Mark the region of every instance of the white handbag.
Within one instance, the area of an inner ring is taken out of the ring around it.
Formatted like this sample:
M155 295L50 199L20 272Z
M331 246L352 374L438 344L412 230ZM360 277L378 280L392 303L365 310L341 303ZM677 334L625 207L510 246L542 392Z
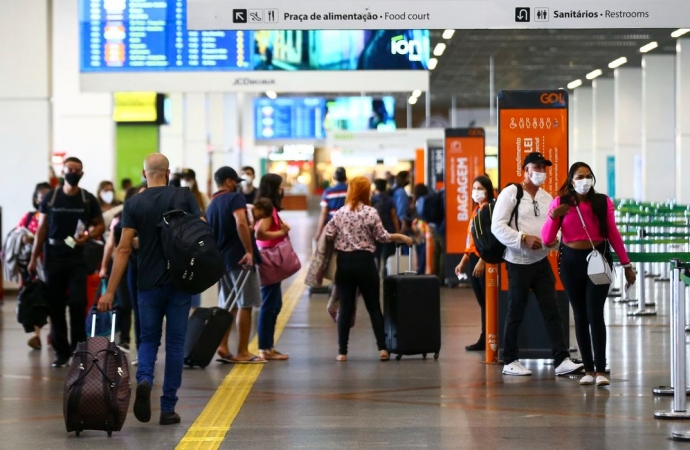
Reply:
M587 273L593 284L598 285L610 284L612 281L611 267L603 256L596 248L590 236L581 213L578 206L576 205L577 212L580 218L583 227L592 246L593 250L587 257L588 264Z

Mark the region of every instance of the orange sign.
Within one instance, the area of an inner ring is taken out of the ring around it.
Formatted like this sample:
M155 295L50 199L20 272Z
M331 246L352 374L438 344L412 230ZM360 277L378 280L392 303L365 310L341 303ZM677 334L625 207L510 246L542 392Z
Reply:
M447 129L445 140L445 172L444 176L446 192L446 254L451 255L465 254L468 225L472 216L473 201L471 195L472 185L474 178L485 173L485 137L483 129Z
M525 156L532 152L539 152L554 165L547 169L547 178L543 188L554 197L557 191L567 178L568 170L568 124L567 93L563 91L544 92L540 91L504 91L499 94L499 186L503 187L510 183L525 181L522 166ZM557 252L554 250L548 255L556 277L558 290L564 290L557 271ZM508 290L507 273L504 267L501 271L500 287L503 292Z

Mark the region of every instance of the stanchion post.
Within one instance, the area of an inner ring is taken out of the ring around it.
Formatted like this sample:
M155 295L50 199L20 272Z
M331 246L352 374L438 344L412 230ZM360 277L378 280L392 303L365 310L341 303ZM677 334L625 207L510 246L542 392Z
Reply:
M485 362L489 364L498 363L498 283L499 265L491 264L487 264L485 272L485 282L486 286L485 295L485 321L486 335Z
M682 270L679 266L679 261L675 260L673 266L671 280L671 293L672 307L671 311L672 337L672 349L671 360L675 362L672 372L674 391L672 410L668 411L655 411L654 416L658 419L690 419L690 413L686 409L686 397L687 393L686 374L686 364L685 320L685 284L681 279L680 275Z
M638 272L637 277L637 294L638 310L629 312L628 316L634 317L639 316L657 316L657 311L650 311L646 310L646 278L645 268L647 264L643 262L636 263ZM638 231L638 240L643 241L645 234L644 229L640 228ZM639 245L641 251L645 246Z

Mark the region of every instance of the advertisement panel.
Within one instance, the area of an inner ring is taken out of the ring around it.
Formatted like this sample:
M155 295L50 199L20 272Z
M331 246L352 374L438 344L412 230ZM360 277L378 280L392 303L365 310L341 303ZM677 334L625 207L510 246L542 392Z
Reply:
M485 133L483 129L475 128L466 128L462 129L446 129L445 134L445 172L444 176L446 189L446 252L448 256L464 254L466 247L467 228L472 216L473 201L471 195L472 183L475 177L485 174Z
M541 152L547 160L552 160L553 166L547 169L547 179L542 188L554 197L559 187L567 180L568 168L568 92L560 90L554 91L501 91L498 96L499 110L499 187L503 187L510 183L518 183L524 181L522 165L526 155L532 152ZM557 290L564 290L558 276L556 251L552 251L549 256L557 281ZM501 270L500 291L507 291L508 282L505 266Z

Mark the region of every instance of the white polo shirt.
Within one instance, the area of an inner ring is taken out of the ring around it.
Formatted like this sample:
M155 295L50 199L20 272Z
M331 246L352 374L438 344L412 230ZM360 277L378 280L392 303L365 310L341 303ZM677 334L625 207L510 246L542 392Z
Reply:
M534 198L523 188L523 195L518 208L518 229L515 228L515 221L510 218L516 204L517 188L514 184L503 190L497 199L492 219L491 231L497 239L507 247L504 257L506 261L516 264L525 265L533 264L540 261L546 257L550 250L544 246L538 250L532 250L522 243L522 235L541 236L541 231L546 221L550 203L553 199L551 195L540 188ZM537 208L538 215L535 214L535 203Z

